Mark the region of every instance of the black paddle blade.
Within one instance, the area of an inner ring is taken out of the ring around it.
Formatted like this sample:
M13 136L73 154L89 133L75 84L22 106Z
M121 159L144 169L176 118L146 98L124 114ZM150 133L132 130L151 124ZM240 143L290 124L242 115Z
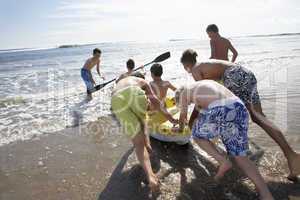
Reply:
M170 52L165 52L167 53L162 54L154 59L153 62L161 62L169 58L170 58L171 55Z
M117 79L112 79L114 80L111 80L102 84L97 85L95 86L93 91L91 92L93 92L97 91L101 89L110 83L116 80Z

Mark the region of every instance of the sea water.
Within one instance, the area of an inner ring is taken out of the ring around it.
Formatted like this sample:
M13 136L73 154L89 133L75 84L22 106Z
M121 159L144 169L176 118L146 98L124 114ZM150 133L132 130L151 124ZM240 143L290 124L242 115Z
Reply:
M167 51L171 51L171 58L163 62L164 72L163 79L169 80L177 86L194 81L185 71L180 63L180 56L185 49L191 48L197 51L199 60L204 60L210 57L210 48L208 40L174 40L154 43L130 42L102 43L90 45L85 45L65 48L0 50L0 145L7 144L14 141L28 139L41 134L50 133L70 127L97 120L100 116L106 116L110 114L110 94L113 84L109 85L98 92L94 93L92 101L87 101L84 84L80 76L80 71L86 59L90 57L94 48L102 49L101 70L105 75L107 81L126 71L126 62L130 57L135 60L137 67L152 60L158 55ZM257 77L259 90L265 111L269 118L279 126L292 142L299 143L300 117L300 35L284 35L282 36L247 37L229 38L239 53L237 62L253 71ZM94 80L99 84L104 82L93 69ZM251 133L252 137L268 137L262 134ZM151 79L148 72L147 80ZM146 71L150 71L148 66Z

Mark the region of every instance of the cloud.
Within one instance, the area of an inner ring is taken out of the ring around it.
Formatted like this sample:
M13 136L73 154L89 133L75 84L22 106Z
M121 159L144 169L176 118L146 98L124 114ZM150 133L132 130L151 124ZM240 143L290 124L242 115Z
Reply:
M277 0L233 0L229 2L221 0L203 0L199 1L191 0L153 0L149 1L145 0L128 0L124 1L116 0L87 0L83 1L75 0L67 0L60 3L54 12L47 18L58 23L51 29L49 35L56 38L78 38L82 39L84 35L87 40L150 40L161 40L180 37L189 38L207 38L204 31L207 25L211 23L215 23L219 25L222 32L225 36L230 36L250 34L259 34L276 32L280 31L280 25L289 28L289 21L298 24L299 15L297 11L299 7L299 1L293 0ZM262 29L262 27L268 27L269 29ZM280 16L276 14L280 12Z

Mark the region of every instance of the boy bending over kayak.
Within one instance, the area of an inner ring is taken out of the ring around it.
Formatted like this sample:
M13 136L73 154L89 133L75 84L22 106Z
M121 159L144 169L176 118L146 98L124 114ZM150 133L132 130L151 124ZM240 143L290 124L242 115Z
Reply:
M150 82L150 85L153 91L156 95L161 101L164 101L166 97L168 89L170 89L174 91L176 90L176 87L172 85L169 81L163 81L161 77L163 73L163 69L161 64L153 64L150 70L151 72L151 76L153 80L154 81Z
M175 98L178 103L181 110L180 115L178 128L173 128L174 131L182 131L187 119L188 105L192 103L199 107L203 108L204 112L200 113L197 120L194 124L192 130L192 137L198 145L215 159L217 160L220 166L217 173L214 177L217 181L221 179L228 170L232 168L232 165L230 161L226 159L225 155L220 154L210 139L220 136L228 154L233 157L237 164L242 170L253 182L262 200L274 200L263 178L252 162L247 158L248 144L248 135L247 137L249 116L248 115L247 109L242 101L229 90L217 82L210 80L202 80L186 87L180 88L176 93Z
M241 99L246 106L250 114L252 121L261 127L280 147L287 159L290 172L288 179L292 181L296 181L298 180L297 176L300 175L300 154L294 151L285 138L281 130L267 118L262 109L260 98L257 88L257 81L253 72L242 66L231 62L219 60L210 60L205 62L197 63L197 54L193 49L189 49L184 51L181 58L181 62L188 73L191 73L195 81L198 81L206 79L215 80L223 80L224 86ZM189 122L190 127L192 126L193 122L196 117L198 112L194 109Z
M119 81L113 91L112 96L111 102L112 110L115 115L120 122L124 130L124 132L131 140L135 148L136 155L146 174L148 179L150 188L152 191L156 191L159 186L158 179L153 171L150 163L149 154L147 150L151 151L149 139L146 133L147 129L145 119L146 121L146 112L151 103L151 107L161 111L170 122L175 123L179 120L176 120L172 117L153 93L150 86L143 78L134 77L132 76L137 76L141 77L143 76L139 73L127 77Z

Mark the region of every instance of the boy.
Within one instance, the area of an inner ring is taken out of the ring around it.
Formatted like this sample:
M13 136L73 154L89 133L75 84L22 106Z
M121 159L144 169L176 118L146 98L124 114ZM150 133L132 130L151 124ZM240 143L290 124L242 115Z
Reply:
M149 184L150 189L153 191L157 191L159 186L158 179L154 173L151 166L148 152L147 150L151 151L149 139L146 133L147 128L145 123L146 117L146 110L150 107L149 102L151 105L151 107L161 111L165 116L169 120L173 123L177 123L178 120L175 120L161 104L159 100L152 92L150 85L142 78L128 76L117 83L115 88L112 93L112 97L111 101L112 111L120 122L124 130L124 132L131 140L135 148L136 155L146 174ZM141 73L137 73L132 75L141 77Z
M97 48L96 47L93 51L93 57L89 58L85 63L82 69L81 70L81 76L87 88L87 95L91 100L92 96L92 93L94 89L95 82L92 76L91 71L93 67L97 66L96 68L97 72L102 79L105 79L102 73L100 73L100 64L101 50Z
M135 67L135 63L133 59L130 59L126 62L127 72L123 74L118 78L116 82L118 82L122 79L131 75L132 74Z
M215 24L211 24L210 26L209 24L206 30L206 31L208 35L211 40L210 41L211 51L211 55L210 59L217 59L224 60L228 61L228 50L230 50L233 54L233 56L231 62L235 62L236 59L238 55L238 53L229 40L220 36L218 28Z
M158 98L162 101L164 101L166 97L168 89L170 89L174 91L176 90L176 86L175 88L169 81L163 81L161 77L163 73L163 69L161 64L153 64L151 67L150 72L151 70L151 76L153 80L153 81L150 82L150 87L151 85L152 90Z
M178 128L173 128L174 131L182 131L186 121L188 110L188 105L192 103L204 109L204 111L199 114L197 122L194 125L192 129L192 137L198 145L215 159L217 160L220 166L217 173L214 178L218 181L223 177L228 170L232 168L232 164L223 154L219 153L215 146L210 140L215 137L220 136L228 154L232 156L238 165L242 170L253 182L262 200L274 200L260 173L258 171L253 163L247 158L248 144L248 138L247 134L248 128L248 120L249 118L247 110L243 102L231 92L219 83L211 80L202 80L186 87L180 88L176 93L175 98L178 103L181 110L180 115Z
M183 54L181 58L181 62L188 73L191 73L195 81L198 81L206 79L215 80L223 80L224 86L232 92L242 100L246 106L251 116L252 121L261 127L280 147L287 159L290 172L288 179L292 181L297 181L297 176L300 175L300 154L296 153L288 143L280 129L269 120L268 120L263 112L261 105L259 94L257 90L257 81L255 75L249 70L239 65L227 61L217 60L211 60L207 62L197 63L197 53L189 48ZM190 118L189 124L190 128L198 114L198 112L195 108Z

